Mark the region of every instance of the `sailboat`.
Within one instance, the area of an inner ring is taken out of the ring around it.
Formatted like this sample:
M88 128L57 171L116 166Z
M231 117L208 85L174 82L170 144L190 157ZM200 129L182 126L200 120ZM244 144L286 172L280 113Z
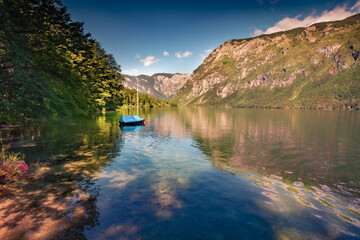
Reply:
M126 126L143 125L146 119L139 117L139 102L138 85L138 78L137 80L137 115L130 115L122 116L119 122L120 124L120 126Z

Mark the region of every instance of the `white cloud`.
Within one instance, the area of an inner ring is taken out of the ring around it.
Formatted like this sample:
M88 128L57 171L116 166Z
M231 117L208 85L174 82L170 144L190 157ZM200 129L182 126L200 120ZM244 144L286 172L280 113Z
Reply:
M123 70L123 74L130 75L137 75L139 72L139 70L135 68L133 68L129 70Z
M189 51L187 51L183 53L183 57L185 57L183 58L191 56L193 53Z
M250 35L254 37L264 34L264 32L260 29L255 28L255 31Z
M360 12L360 0L358 0L356 4L352 7L351 8L350 10L356 12Z
M169 56L169 52L165 51L163 51L163 55L165 56Z
M143 62L144 66L148 67L149 66L155 63L160 61L160 59L157 59L153 56L148 56L144 59L141 59L140 62Z
M175 55L176 57L182 59L180 58L185 58L191 56L193 53L189 51L185 51L185 52L181 54L180 52L175 53Z
M201 58L204 59L214 50L212 49L208 49L203 52L206 54L200 53Z
M141 54L137 53L136 52L135 59L140 59L140 55Z
M348 9L347 5L340 5L336 6L333 10L329 11L327 10L323 11L320 15L316 15L316 11L312 12L310 15L305 17L301 19L301 14L293 18L287 17L283 19L278 22L273 26L264 31L257 29L253 32L252 36L257 36L263 34L270 34L276 32L289 30L294 28L303 27L307 27L315 23L332 21L341 20L360 12L360 0L358 0L356 4L349 9Z

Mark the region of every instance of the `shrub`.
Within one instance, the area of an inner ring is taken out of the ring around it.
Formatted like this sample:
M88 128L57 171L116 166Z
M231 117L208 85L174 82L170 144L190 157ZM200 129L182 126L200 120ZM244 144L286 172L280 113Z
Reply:
M28 169L26 164L23 160L25 156L23 154L10 152L9 149L10 148L9 144L2 144L1 142L0 161L0 183L6 183L11 182L17 180L25 175L28 171Z

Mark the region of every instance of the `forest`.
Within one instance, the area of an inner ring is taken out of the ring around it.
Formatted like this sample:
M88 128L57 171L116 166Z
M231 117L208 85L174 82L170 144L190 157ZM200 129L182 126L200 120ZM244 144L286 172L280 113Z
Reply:
M45 118L54 119L64 116L69 117L82 116L105 110L115 110L122 107L130 107L136 105L136 91L125 88L122 84L121 68L112 55L104 50L99 42L92 38L90 34L84 32L83 23L72 21L71 16L60 0L0 0L0 123L11 123L33 118ZM175 104L159 100L144 94L139 94L139 105L149 107L175 106Z

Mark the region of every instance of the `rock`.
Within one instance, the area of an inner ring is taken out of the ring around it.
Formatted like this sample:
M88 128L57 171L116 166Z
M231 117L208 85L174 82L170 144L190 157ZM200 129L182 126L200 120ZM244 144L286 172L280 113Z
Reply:
M123 85L128 88L135 89L137 88L136 82L138 81L138 88L140 93L148 94L152 96L157 98L166 99L173 95L187 83L191 78L191 74L178 74L180 73L173 74L161 73L157 73L151 76L145 75L134 76L124 75L125 78L123 82Z
M318 52L325 54L326 56L330 56L335 54L336 52L341 46L340 44L336 44L332 46L324 46L319 49L318 48Z
M217 90L217 96L221 96L221 98L224 98L228 96L234 92L234 85L231 83L229 83L224 86L220 86Z

